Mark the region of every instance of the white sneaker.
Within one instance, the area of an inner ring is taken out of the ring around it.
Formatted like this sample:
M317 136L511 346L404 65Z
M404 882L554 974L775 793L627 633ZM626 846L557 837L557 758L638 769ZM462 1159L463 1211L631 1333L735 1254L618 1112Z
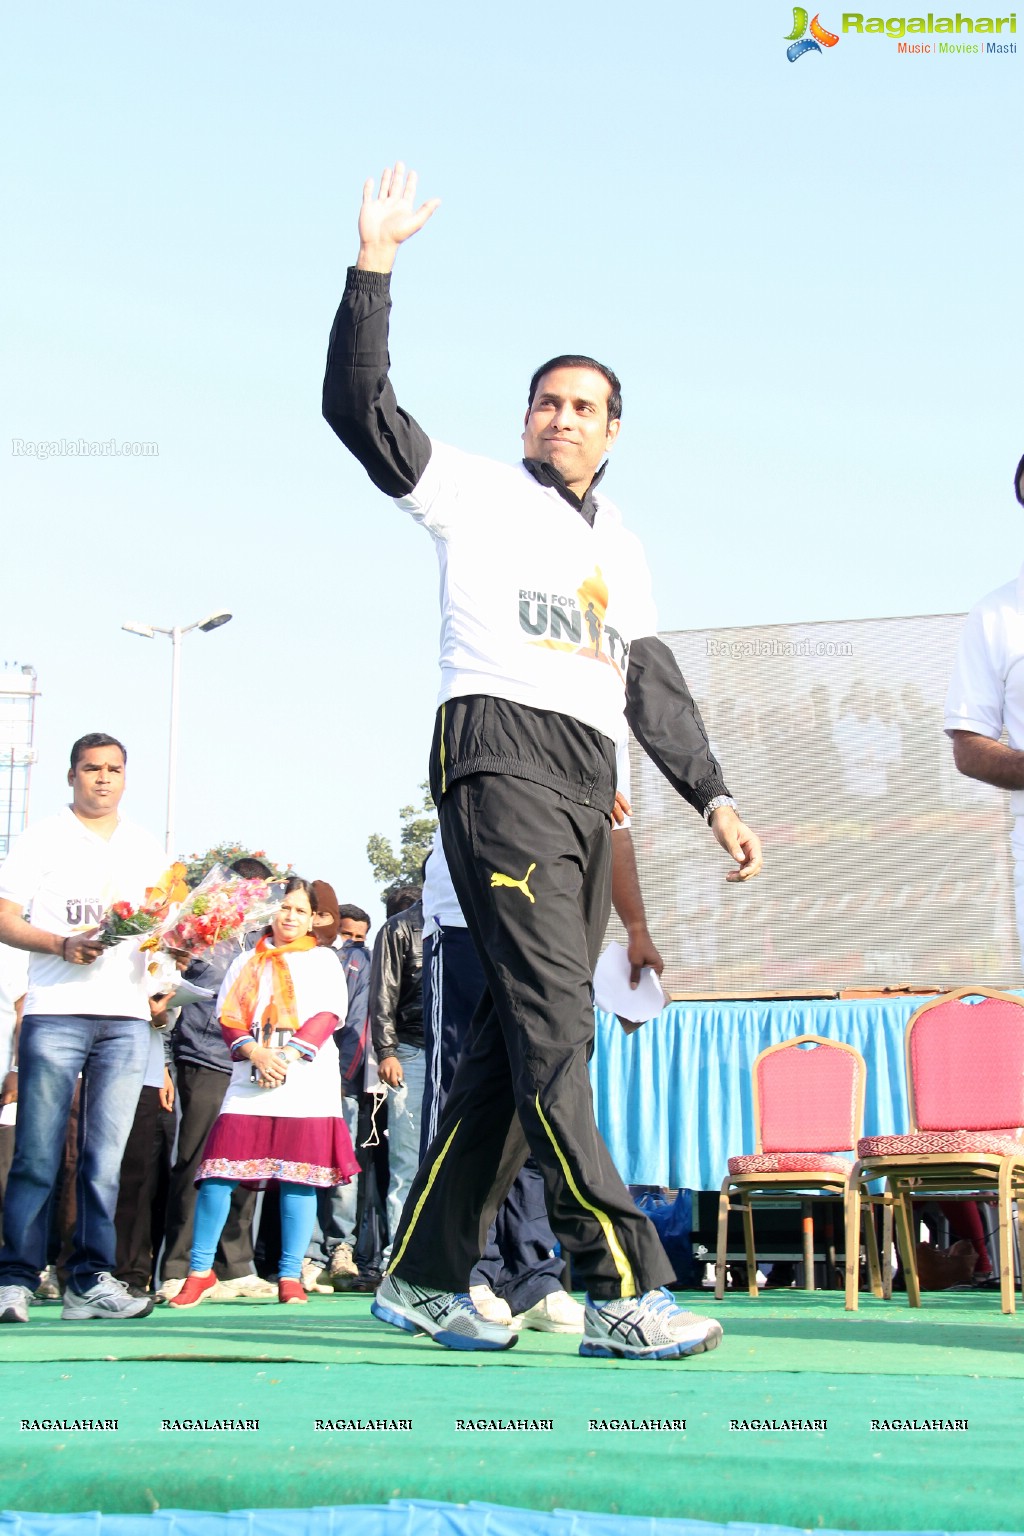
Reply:
M588 1295L585 1310L584 1337L578 1351L583 1356L661 1359L682 1357L714 1349L722 1337L722 1328L717 1321L680 1309L668 1289L648 1291L638 1297L594 1301Z
M179 1294L185 1283L185 1277L179 1278L166 1278L154 1295L155 1304L166 1304Z
M262 1279L255 1272L229 1280L219 1282L210 1293L210 1300L215 1301L229 1301L239 1299L277 1300L277 1285Z
M585 1307L561 1288L548 1294L533 1306L513 1319L513 1326L541 1331L580 1334L584 1333Z
M323 1266L314 1260L307 1258L303 1260L300 1277L301 1283L304 1289L308 1293L333 1294L333 1285L321 1283L320 1278L323 1272Z
M93 1286L84 1293L76 1292L70 1284L65 1291L61 1316L63 1320L103 1319L113 1321L144 1317L152 1311L155 1299L149 1295L140 1297L132 1296L127 1286L107 1272L101 1272Z
M477 1312L487 1321L506 1327L513 1326L513 1318L511 1310L506 1301L495 1294L487 1284L470 1286L469 1297Z
M429 1289L404 1281L389 1272L383 1278L371 1306L373 1316L409 1332L423 1331L444 1347L460 1350L499 1350L514 1346L518 1341L517 1333L508 1328L488 1321L481 1316L466 1293L451 1293Z
M38 1300L58 1300L62 1297L55 1266L49 1265L40 1275L40 1282L34 1293Z
M31 1289L19 1284L0 1285L0 1323L28 1323L28 1309L34 1298Z

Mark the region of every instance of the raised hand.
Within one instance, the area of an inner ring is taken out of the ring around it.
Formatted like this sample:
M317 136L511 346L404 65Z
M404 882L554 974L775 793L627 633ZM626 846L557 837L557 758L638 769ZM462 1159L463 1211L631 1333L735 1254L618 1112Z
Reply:
M440 198L426 200L419 208L415 207L417 177L415 172L407 172L403 163L399 162L392 168L385 168L380 179L379 189L375 192L373 179L364 184L359 220L360 250L356 265L359 269L383 272L391 272L399 246L422 228L440 204Z

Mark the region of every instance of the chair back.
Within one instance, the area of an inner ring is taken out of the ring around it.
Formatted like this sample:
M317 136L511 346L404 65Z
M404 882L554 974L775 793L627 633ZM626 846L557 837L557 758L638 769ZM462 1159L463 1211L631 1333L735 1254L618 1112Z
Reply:
M911 1130L994 1130L1024 1128L1024 999L1002 992L967 987L928 1002L915 1011L908 1022L905 1036ZM976 996L984 1001L969 1004L965 999Z
M866 1069L863 1058L853 1047L811 1033L780 1043L761 1052L753 1065L754 1106L758 1152L834 1152L854 1149L862 1131Z

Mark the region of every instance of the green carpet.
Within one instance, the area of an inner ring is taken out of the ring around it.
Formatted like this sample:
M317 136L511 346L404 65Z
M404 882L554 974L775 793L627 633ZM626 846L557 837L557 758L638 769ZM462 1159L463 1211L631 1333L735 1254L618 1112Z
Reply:
M407 1497L779 1524L804 1527L1022 1531L1024 1507L1009 1440L1024 1400L1024 1318L1003 1318L995 1295L940 1295L912 1314L901 1297L886 1304L863 1298L859 1315L845 1315L840 1294L788 1294L715 1304L727 1334L719 1350L686 1362L627 1363L583 1361L572 1338L527 1333L512 1352L489 1356L455 1354L386 1328L367 1316L367 1297L316 1297L305 1310L258 1303L211 1304L178 1316L162 1309L139 1324L61 1323L57 1305L34 1308L29 1326L0 1329L0 1507L15 1510L145 1512L156 1508L235 1509L378 1502ZM116 1433L21 1429L21 1420L118 1419ZM162 1420L259 1419L253 1432L164 1430ZM411 1431L316 1431L315 1420L412 1420ZM947 1432L872 1430L870 1420L940 1420L967 1420L967 1430ZM552 1421L550 1431L458 1430L457 1419ZM686 1431L593 1429L590 1420L686 1420ZM828 1420L825 1430L742 1430L729 1425L759 1419Z

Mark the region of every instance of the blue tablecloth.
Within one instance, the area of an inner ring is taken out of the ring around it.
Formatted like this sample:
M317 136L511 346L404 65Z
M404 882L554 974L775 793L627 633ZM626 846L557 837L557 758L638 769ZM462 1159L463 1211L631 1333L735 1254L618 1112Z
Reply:
M728 1156L755 1150L751 1068L756 1055L769 1045L809 1032L850 1043L865 1057L868 1072L863 1134L901 1133L909 1129L904 1052L904 1030L911 1013L925 999L901 997L889 1000L849 1001L784 1001L671 1004L659 1017L628 1037L613 1016L599 1012L595 1050L591 1065L597 1120L616 1165L626 1182L717 1191L726 1172Z

